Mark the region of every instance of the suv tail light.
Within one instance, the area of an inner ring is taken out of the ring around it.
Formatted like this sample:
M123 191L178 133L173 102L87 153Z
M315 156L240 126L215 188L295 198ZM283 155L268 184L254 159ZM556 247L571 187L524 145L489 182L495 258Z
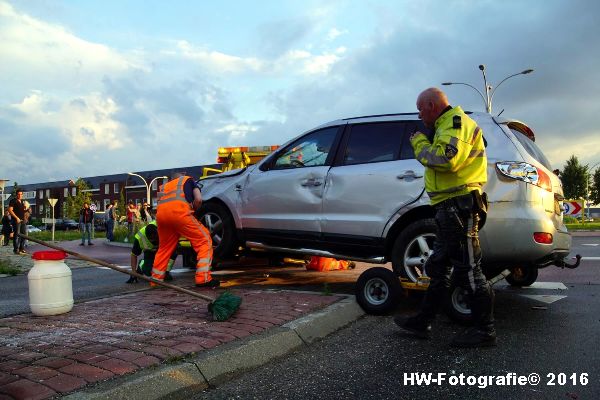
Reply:
M533 238L535 242L543 244L552 244L553 240L553 237L551 233L541 232L536 232L533 234Z
M500 162L496 163L497 169L505 176L514 179L523 181L527 183L535 185L542 188L547 191L552 192L552 186L550 177L540 168L524 162Z

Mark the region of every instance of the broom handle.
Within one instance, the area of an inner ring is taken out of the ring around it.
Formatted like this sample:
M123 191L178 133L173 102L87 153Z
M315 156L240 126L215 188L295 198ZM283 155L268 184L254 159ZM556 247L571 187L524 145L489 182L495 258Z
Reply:
M119 272L121 272L137 278L163 286L173 290L212 302L215 300L211 297L174 285L145 276L129 270L118 267L116 265L97 259L69 250L60 247L22 234L18 234L20 237L53 249L65 252L83 260L103 266Z

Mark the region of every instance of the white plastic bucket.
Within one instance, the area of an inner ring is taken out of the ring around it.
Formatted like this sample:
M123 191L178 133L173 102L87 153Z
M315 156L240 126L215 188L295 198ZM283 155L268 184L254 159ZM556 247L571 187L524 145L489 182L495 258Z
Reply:
M73 307L72 274L71 269L63 262L67 255L61 251L41 251L33 253L34 265L28 274L28 278L30 307L33 314L40 316L45 316L62 314L70 311Z

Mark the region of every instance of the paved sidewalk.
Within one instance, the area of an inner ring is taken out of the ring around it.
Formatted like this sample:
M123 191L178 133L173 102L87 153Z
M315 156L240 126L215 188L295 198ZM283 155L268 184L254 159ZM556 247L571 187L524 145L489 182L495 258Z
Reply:
M338 329L362 315L354 300L343 296L325 296L317 293L269 290L235 289L231 291L244 299L240 310L226 322L212 322L206 308L208 302L166 289L154 289L77 304L70 313L49 317L38 317L26 314L0 319L0 399L45 399L79 390L72 398L133 398L146 399L181 395L192 389L202 388L232 372L259 365ZM191 287L197 291L214 297L222 291ZM266 347L248 358L248 345Z

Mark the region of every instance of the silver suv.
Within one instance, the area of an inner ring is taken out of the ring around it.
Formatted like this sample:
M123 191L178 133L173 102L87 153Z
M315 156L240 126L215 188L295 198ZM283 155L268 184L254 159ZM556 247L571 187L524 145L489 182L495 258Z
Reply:
M424 189L424 168L415 158L408 137L417 129L425 132L425 128L415 112L344 119L324 124L293 139L256 165L200 180L204 203L196 216L212 231L216 258L228 258L248 249L289 254L317 255L375 263L391 262L395 273L415 283L424 274L423 265L430 253L435 236L434 212ZM548 161L536 144L533 131L522 122L481 113L469 113L483 130L488 158L488 182L485 188L491 204L486 224L481 233L484 271L489 278L508 268L513 273L507 278L511 284L527 286L536 281L538 268L554 264L562 266L570 250L571 237L563 223L562 212L563 193L560 180L552 171Z

